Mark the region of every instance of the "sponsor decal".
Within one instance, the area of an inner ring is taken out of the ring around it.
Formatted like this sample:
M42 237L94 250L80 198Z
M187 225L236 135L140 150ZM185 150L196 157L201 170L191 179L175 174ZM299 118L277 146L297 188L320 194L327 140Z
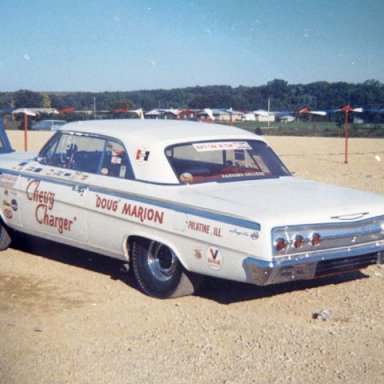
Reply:
M26 190L26 196L28 200L36 204L34 217L36 222L41 225L56 228L59 233L62 234L67 231L71 231L72 225L77 218L69 218L55 215L53 212L55 205L55 193L48 191L40 189L40 180L33 180L28 183Z
M140 220L140 222L152 222L160 224L163 224L164 216L164 212L156 209L144 207L134 204L129 203L125 203L122 209L122 214L128 216L136 218Z
M5 188L12 189L16 183L18 178L18 176L3 174L0 177L0 185L4 187Z
M163 224L164 220L164 211L161 211L155 208L146 207L128 202L126 202L122 205L121 201L119 200L109 198L98 195L96 195L96 200L95 204L96 208L107 211L112 212L116 212L121 214L127 216L138 219L141 223L147 222L151 222L161 224Z
M112 156L111 160L111 164L113 164L118 165L122 163L122 159L120 157L116 156Z
M222 237L221 231L220 227L211 226L211 225L198 222L192 220L188 220L187 224L187 228L193 231L204 233L208 235L218 237Z
M13 171L14 170L20 171L23 170L24 167L30 163L27 162L22 162L17 165L12 167Z
M11 206L12 210L16 212L18 209L18 204L16 200L14 199L12 199L11 204Z
M256 232L252 232L251 236L250 236L252 240L257 240L259 237L259 232L254 231Z
M100 208L106 210L115 212L119 209L118 208L119 201L117 200L107 198L96 195L96 208Z
M194 252L194 256L197 260L201 260L202 258L202 250L198 248L199 249L195 249Z
M259 232L256 231L250 232L244 229L239 229L235 227L236 228L231 229L229 232L238 236L250 237L253 240L257 240L259 237Z
M188 229L190 229L194 231L210 234L210 225L204 224L190 220L188 220Z
M45 171L44 173L46 176L63 177L68 178L72 180L81 180L81 181L86 179L90 176L89 175L76 171L71 172L66 170L58 169L51 168L51 169Z
M143 163L147 161L148 161L150 155L150 151L143 149L138 149L136 153L136 161L139 163Z
M13 213L9 208L5 208L7 209L4 209L4 214L7 219L12 219L13 217Z
M221 177L224 178L229 178L244 177L261 176L265 176L265 173L263 172L240 172L238 173L234 173L222 174Z
M222 267L223 263L223 259L222 254L219 248L213 246L209 246L206 251L206 257L209 267L214 270L220 270Z
M253 148L246 142L208 142L206 143L197 143L193 144L193 146L197 152L219 151L220 150L249 150Z
M64 174L64 176L70 176L70 179L82 181L87 180L85 179L89 178L89 175L81 172L75 172L74 174L68 173L70 174Z

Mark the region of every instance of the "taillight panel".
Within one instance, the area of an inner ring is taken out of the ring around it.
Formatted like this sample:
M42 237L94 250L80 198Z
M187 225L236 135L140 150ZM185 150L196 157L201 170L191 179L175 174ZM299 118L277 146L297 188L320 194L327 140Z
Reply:
M289 245L289 242L283 238L281 237L280 237L276 239L275 238L274 245L277 252L282 252L286 250Z
M295 235L293 242L293 246L298 249L298 248L302 248L305 244L305 240L303 236L299 235Z
M300 225L280 227L276 227L272 229L272 254L277 257L282 256L288 256L298 254L310 254L313 252L329 249L338 249L345 248L348 250L360 245L384 241L384 216L352 222L341 222L321 224Z
M274 249L279 253L289 252L289 249L298 250L303 250L309 247L315 247L319 246L322 240L321 235L316 232L311 233L305 237L299 234L296 234L290 238L289 237L278 237L274 239Z

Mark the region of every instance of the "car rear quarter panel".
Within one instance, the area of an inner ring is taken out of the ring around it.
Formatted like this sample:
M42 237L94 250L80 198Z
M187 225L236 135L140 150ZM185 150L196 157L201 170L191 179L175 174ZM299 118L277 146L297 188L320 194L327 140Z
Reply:
M89 227L89 239L93 246L97 248L102 252L110 252L112 246L115 252L124 250L124 257L129 257L126 253L126 245L129 238L135 236L142 237L158 241L167 245L174 250L181 262L188 270L205 274L235 279L242 279L238 276L243 275L242 261L248 256L260 257L261 244L259 225L193 207L189 207L177 202L153 197L161 193L166 196L168 187L151 186L143 185L143 189L156 189L157 193L152 192L152 198L147 194L133 194L109 191L101 189L89 192L88 205L90 214Z

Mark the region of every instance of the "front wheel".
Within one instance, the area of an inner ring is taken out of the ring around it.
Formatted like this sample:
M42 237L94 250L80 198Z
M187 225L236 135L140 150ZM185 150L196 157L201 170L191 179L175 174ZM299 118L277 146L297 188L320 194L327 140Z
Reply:
M186 272L172 249L162 243L145 239L135 239L131 247L132 267L135 278L142 291L148 295L159 298L168 298L184 296L193 294L195 290L195 281L194 277Z

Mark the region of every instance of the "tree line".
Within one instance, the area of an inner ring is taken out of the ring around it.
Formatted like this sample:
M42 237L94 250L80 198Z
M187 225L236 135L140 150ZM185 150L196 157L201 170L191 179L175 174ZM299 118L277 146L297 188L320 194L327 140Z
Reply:
M370 80L360 83L334 82L319 81L307 84L288 84L286 80L276 79L264 85L249 87L245 86L233 87L225 85L197 86L184 88L110 92L36 92L28 90L20 90L13 92L0 92L0 109L13 108L34 108L50 107L60 109L71 107L77 110L92 110L96 107L97 111L110 110L126 107L131 109L142 108L146 111L156 108L189 108L193 109L214 108L231 108L235 110L250 111L261 109L267 110L268 100L273 111L295 111L305 107L315 110L321 110L336 109L348 104L354 107L363 107L373 109L384 109L384 84L376 80Z

